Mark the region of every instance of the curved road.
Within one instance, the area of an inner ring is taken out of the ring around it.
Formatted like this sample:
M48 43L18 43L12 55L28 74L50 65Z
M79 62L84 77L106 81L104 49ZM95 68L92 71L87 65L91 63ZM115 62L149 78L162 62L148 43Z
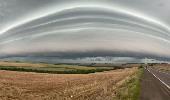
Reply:
M170 87L169 89L170 83L170 73L165 73L157 71L153 69L149 68L150 69L144 69L144 73L141 85L141 89L140 100L170 100Z

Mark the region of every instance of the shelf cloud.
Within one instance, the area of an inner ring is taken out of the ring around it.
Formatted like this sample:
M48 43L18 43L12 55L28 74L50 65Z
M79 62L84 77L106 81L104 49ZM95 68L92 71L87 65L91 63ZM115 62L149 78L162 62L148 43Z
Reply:
M166 0L137 0L139 1L133 0L11 0L0 0L0 57L19 56L52 56L65 58L66 57L72 58L87 57L102 57L106 56L133 57L150 57L169 58L170 56L170 12L169 14L170 8L170 1Z

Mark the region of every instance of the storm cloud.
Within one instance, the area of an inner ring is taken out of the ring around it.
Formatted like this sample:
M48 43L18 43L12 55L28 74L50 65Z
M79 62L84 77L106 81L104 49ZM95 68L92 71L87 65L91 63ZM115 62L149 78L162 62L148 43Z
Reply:
M75 58L82 57L99 57L110 56L139 57L151 57L170 58L170 13L170 1L166 0L99 0L0 0L0 57L9 56L44 56L67 57L71 57Z

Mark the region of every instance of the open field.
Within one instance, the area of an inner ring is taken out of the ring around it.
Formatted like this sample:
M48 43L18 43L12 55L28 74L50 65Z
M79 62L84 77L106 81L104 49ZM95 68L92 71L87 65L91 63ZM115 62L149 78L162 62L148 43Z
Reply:
M74 65L58 64L53 64L37 63L30 63L14 62L0 62L0 70L3 70L18 71L31 72L46 73L64 74L85 74L97 72L107 71L112 70L118 68L116 67L98 67L84 66Z
M35 73L29 72L31 73L24 72L8 71L0 70L0 100L113 100L114 97L117 96L118 91L121 85L138 71L138 68L134 67L133 68L129 68L113 70L104 72L89 74L55 74L39 73Z
M170 64L155 64L151 66L153 68L160 71L166 72L170 72Z

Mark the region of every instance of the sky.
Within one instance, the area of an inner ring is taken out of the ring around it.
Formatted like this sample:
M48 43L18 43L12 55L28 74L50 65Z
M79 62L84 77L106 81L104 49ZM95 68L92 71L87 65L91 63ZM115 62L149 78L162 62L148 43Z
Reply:
M16 57L20 56L25 57L35 57L39 58L44 57L57 57L57 59L63 59L67 58L72 59L76 59L84 57L86 59L89 57L130 57L127 59L136 58L145 58L145 57L165 59L170 59L170 1L169 0L0 0L0 57Z

